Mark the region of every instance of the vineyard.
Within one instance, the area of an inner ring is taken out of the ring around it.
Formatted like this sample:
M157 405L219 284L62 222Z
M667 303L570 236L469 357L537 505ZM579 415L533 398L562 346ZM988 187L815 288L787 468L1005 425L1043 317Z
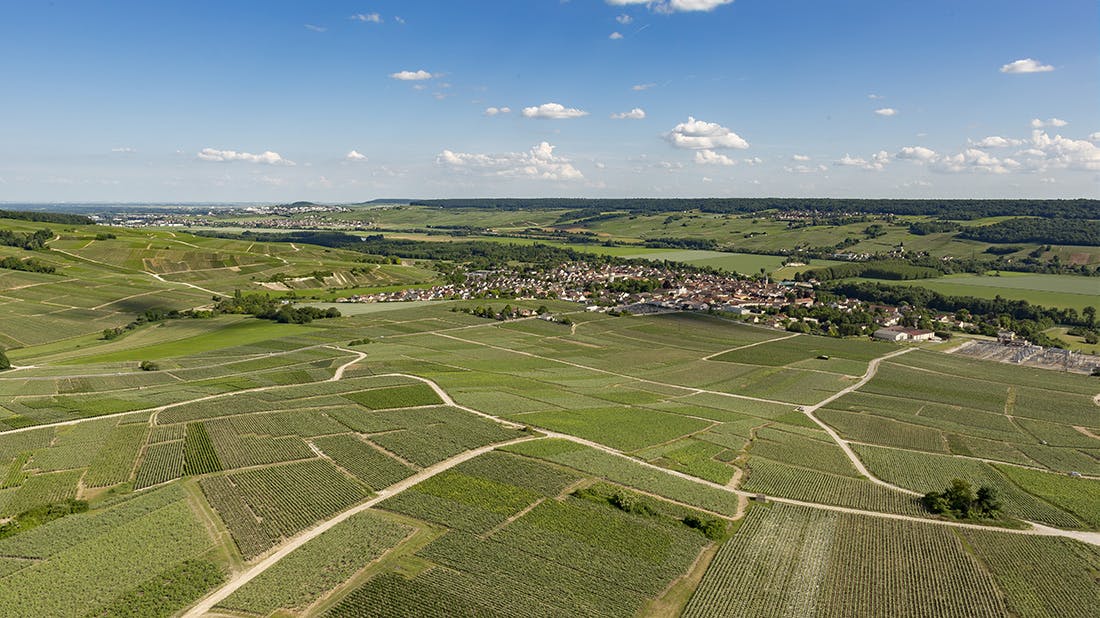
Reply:
M941 527L812 511L796 507L779 505L751 510L739 531L720 550L684 613L686 617L729 615L807 615L837 617L859 616L942 617L969 616L1005 616L1005 609L992 579L953 533Z
M801 410L853 384L871 360L897 349L886 344L788 334L696 314L617 317L553 300L515 301L515 305L575 317L575 328L537 320L497 322L448 309L478 304L477 300L408 307L382 302L362 313L297 326L232 315L146 324L111 340L88 337L9 352L21 368L1 374L0 437L0 616L177 616L207 599L214 613L238 616L776 616L1083 617L1095 614L1100 556L1094 546L1067 538L1026 536L1018 518L1081 534L1100 528L1100 482L1065 473L1100 474L1095 380L964 360L924 350L888 359L873 379L815 413L846 440L872 475L915 492L943 489L954 477L997 489L1007 531L962 529L926 513L916 498L863 479L833 438ZM463 406L516 423L521 429L443 402L433 383ZM259 573L235 591L208 597L252 568ZM75 232L60 242L75 250L92 240ZM229 278L251 284L244 259ZM155 238L133 237L129 250L140 252ZM159 371L138 369L145 359L156 359ZM106 303L114 287L91 291ZM810 503L814 508L783 504L783 497ZM874 514L900 514L915 520L895 521ZM327 254L301 245L316 261Z

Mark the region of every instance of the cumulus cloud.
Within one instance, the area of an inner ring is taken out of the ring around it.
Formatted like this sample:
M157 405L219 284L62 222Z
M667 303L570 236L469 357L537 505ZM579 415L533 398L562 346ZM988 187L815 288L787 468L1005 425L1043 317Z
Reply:
M584 180L583 174L573 166L569 159L554 154L554 146L546 142L542 142L525 152L497 154L464 153L445 150L436 157L437 164L450 168L456 171L494 177L517 178L526 178L557 181Z
M1095 132L1091 134L1090 135L1088 139L1092 141L1100 141L1100 132Z
M609 39L614 40L619 40L623 38L622 34L616 31L617 32L613 32L609 35Z
M666 135L666 139L673 145L679 148L699 150L710 150L726 148L741 149L749 149L749 143L730 129L718 124L695 119L689 116L688 121L677 125Z
M1039 129L1049 127L1063 127L1069 124L1067 121L1057 118L1052 118L1045 120L1035 118L1030 123L1032 128Z
M620 14L615 18L618 23L624 25L628 25L634 21L633 17L627 14Z
M1043 157L1033 156L1025 162L1028 167L1037 171L1044 171L1051 168L1063 168L1090 171L1100 171L1100 147L1090 141L1067 138L1060 135L1051 136L1044 131L1034 130L1030 142L1032 149L1043 153Z
M695 153L694 160L696 164L705 165L711 165L732 166L736 163L728 156L716 152L712 150L700 150Z
M903 147L895 156L899 159L913 160L920 162L926 162L934 160L938 155L935 151L921 146Z
M118 147L110 149L112 153L129 154L135 153L136 149L129 147Z
M405 70L394 73L390 75L391 78L402 81L419 81L431 79L435 75L425 70L421 69L415 71Z
M731 4L734 0L606 0L608 4L615 6L638 5L644 5L652 11L660 13L710 11L722 5Z
M652 88L656 86L656 83L645 83L641 84L635 84L630 88L634 91L644 91Z
M828 168L822 164L815 166L805 165L787 166L783 169L789 173L808 174L827 171Z
M575 108L568 108L558 103L550 102L538 106L526 107L522 110L523 116L529 118L556 119L568 119L577 118L589 115L588 112Z
M980 148L1002 148L1021 145L1022 140L1007 138L999 136L989 136L974 143L973 145Z
M512 111L509 107L505 106L501 107L494 107L492 106L485 109L484 115L491 117L496 116L502 114L507 114Z
M867 98L873 100L880 100L884 98L883 96L873 93L867 95Z
M762 159L758 157L754 157L750 158L746 158L741 161L750 166L755 166L763 163Z
M809 161L810 157L805 155L797 154L796 154L792 156L793 160L801 162Z
M1025 58L1014 61L1004 65L1000 69L1000 73L1021 74L1047 72L1056 70L1052 65L1045 65L1037 60L1030 58Z
M640 108L634 108L628 112L614 113L609 116L613 119L644 119L646 115L645 111Z
M360 14L355 14L350 17L350 20L368 23L382 23L382 18L379 13L358 13Z
M353 149L345 155L345 159L349 161L365 161L369 158L358 151Z
M890 161L890 154L884 150L881 150L873 155L869 160L861 157L853 157L847 154L842 158L834 163L835 165L845 167L856 167L870 171L882 171Z
M898 112L896 109L887 107L885 108L875 109L874 113L881 116L888 117L896 115Z
M285 166L294 166L294 162L283 158L280 154L272 151L265 151L259 154L229 150L223 150L211 148L204 148L197 155L200 160L215 162L225 162L240 161L270 165Z

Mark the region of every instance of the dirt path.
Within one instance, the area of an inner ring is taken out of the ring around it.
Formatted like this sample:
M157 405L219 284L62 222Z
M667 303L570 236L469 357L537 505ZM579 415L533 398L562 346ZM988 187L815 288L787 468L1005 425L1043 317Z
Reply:
M798 404L743 395L734 394L694 387L689 387L656 381L584 365L564 360L539 355L523 351L511 349L482 342L462 338L440 332L418 333L419 334L430 334L462 342L507 352L551 362L562 364L585 370L604 374L653 385L688 391L694 394L708 394L739 399L794 407Z
M843 451L860 474L876 484L910 495L921 495L917 492L903 488L879 479L868 470L850 446L834 429L813 415L817 410L865 385L876 375L878 368L882 362L909 352L917 348L904 348L878 358L871 360L863 377L857 382L836 393L814 405L801 407L800 410L816 424L824 430Z
M225 584L206 597L184 614L184 618L198 617L206 614L218 603L306 543L351 517L374 506L380 502L413 486L469 460L491 451L499 447L536 439L533 435L494 445L489 445L468 451L424 469L413 475L379 492L371 499L347 510L286 541L273 553L241 573L234 576Z
M307 384L316 384L317 382L299 384L272 385L209 395L152 408L129 411L45 424L27 426L2 432L3 435L18 433L51 427L58 427L74 425L89 421L116 418L129 415L145 413L151 413L150 424L156 424L157 415L162 411L190 404L249 393L290 388ZM356 354L356 358L349 361L339 366L331 377L321 382L333 382L342 379L347 368L366 357L365 353L332 346L319 346L328 347L341 351ZM414 377L401 374L383 374L379 377L391 376Z
M727 353L766 344L793 338L799 336L799 333L795 333L790 335L765 340L731 348L717 352L713 354L703 357L701 360L707 361Z
M113 269L127 271L145 275L169 285L181 285L202 291L208 294L222 296L225 294L204 288L190 283L170 281L164 279L159 275L148 271L132 269L77 255L73 253L49 246L50 250L58 252L83 261L99 264ZM52 241L59 240L61 236L57 235Z

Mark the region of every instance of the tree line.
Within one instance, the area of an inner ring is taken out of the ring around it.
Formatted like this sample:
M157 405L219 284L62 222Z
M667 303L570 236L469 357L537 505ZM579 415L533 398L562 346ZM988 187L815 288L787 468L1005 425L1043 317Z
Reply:
M1100 200L1087 199L1055 200L992 199L986 200L953 199L933 200L899 199L796 198L616 198L611 199L563 198L477 198L465 199L416 200L410 205L445 208L493 209L497 210L564 209L586 211L588 216L598 216L609 211L622 211L647 214L698 209L704 212L720 214L751 213L769 210L788 211L813 211L825 213L854 213L935 216L966 220L997 216L1026 216L1051 218L1100 219Z
M1003 221L988 225L963 228L957 236L961 238L993 243L1033 243L1088 246L1100 246L1100 220L1086 220L1063 218L1017 218Z
M5 219L52 223L64 225L91 225L95 223L92 219L87 216L65 213L26 211L0 210L0 218Z

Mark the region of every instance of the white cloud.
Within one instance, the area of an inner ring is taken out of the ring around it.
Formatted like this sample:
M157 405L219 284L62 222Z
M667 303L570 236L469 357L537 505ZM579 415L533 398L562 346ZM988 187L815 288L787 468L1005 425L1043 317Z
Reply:
M755 166L763 163L762 159L758 157L754 157L750 158L746 158L741 161L750 166Z
M618 113L614 113L609 116L613 119L644 119L646 115L645 111L640 108L634 108L628 112Z
M834 163L836 166L855 167L870 171L882 171L890 161L890 155L884 149L872 155L870 161L861 157L853 157L847 154L842 158Z
M1040 62L1031 58L1024 58L1004 65L1000 68L1000 72L1005 73L1020 74L1046 72L1054 71L1056 69L1051 65L1044 65Z
M611 33L608 38L612 40L619 40L623 38L622 34L616 31Z
M247 162L271 165L292 166L296 164L294 162L283 158L280 154L270 151L265 151L259 154L255 154L230 150L222 150L210 148L204 148L197 154L198 158L205 161L218 162L243 161Z
M974 146L981 148L1001 148L1021 145L1022 140L1007 138L999 136L989 136L979 141L974 143Z
M654 83L644 83L642 84L637 84L632 86L631 89L634 91L644 91L653 88L658 84Z
M633 17L627 14L620 14L615 18L618 23L624 25L628 25L634 21Z
M345 159L351 161L365 161L369 158L358 151L353 149L345 155Z
M379 13L359 13L351 16L350 19L356 21L370 23L382 23L382 19Z
M920 146L913 147L903 147L895 156L899 159L914 160L920 162L928 162L936 159L939 155L933 150Z
M615 6L644 5L652 11L659 13L687 12L700 11L710 11L722 5L731 4L734 0L606 0L608 4Z
M815 166L803 165L787 166L783 169L789 173L808 174L827 171L828 168L822 164Z
M970 171L986 172L996 174L1005 174L1020 167L1020 163L1010 158L1001 158L995 157L980 149L969 148L955 155L943 156L933 161L933 167L936 171L956 173Z
M1042 151L1044 158L1034 157L1024 163L1031 169L1042 171L1051 168L1063 168L1092 171L1100 171L1100 147L1090 141L1084 140L1076 140L1057 135L1051 137L1045 132L1037 130L1032 132L1031 144L1034 150Z
M135 153L136 149L129 147L117 147L111 149L112 154L113 153L128 154Z
M394 16L394 21L399 24L403 24L402 25L406 23L405 19L399 16Z
M485 108L484 115L492 117L501 114L507 114L511 112L511 108L506 106L500 107L491 107Z
M732 166L736 163L727 156L716 152L712 150L700 150L695 153L694 160L696 164L705 165L711 165Z
M805 155L797 154L796 154L792 156L793 160L801 162L809 161L810 157Z
M888 117L896 115L898 112L896 109L890 107L877 109L873 112L878 115Z
M304 27L308 30L315 32L322 33L327 31L327 28L311 24L304 24Z
M1088 138L1089 140L1094 141L1100 141L1100 132L1093 132Z
M677 125L665 137L674 146L680 148L700 150L704 149L709 150L724 148L745 149L749 148L749 143L731 130L718 124L695 119L689 116L688 121Z
M1035 117L1030 124L1032 128L1039 129L1047 127L1063 127L1069 124L1067 121L1057 118L1052 118L1044 120Z
M867 98L873 100L880 100L884 98L883 96L873 93L867 95Z
M1056 183L1056 179L1051 177L1042 177L1044 178L1040 178L1040 182L1046 184L1054 184Z
M569 119L587 116L588 112L575 108L568 108L560 104L551 102L536 106L524 108L522 112L524 117L533 118L556 119Z
M405 70L394 73L390 75L391 78L402 81L418 81L432 79L435 75L425 70L421 69L415 71Z
M445 149L436 159L437 164L448 167L456 171L496 177L515 178L529 178L556 181L584 180L583 174L571 164L569 159L555 155L553 146L546 142L542 142L525 152L493 155L455 152Z

